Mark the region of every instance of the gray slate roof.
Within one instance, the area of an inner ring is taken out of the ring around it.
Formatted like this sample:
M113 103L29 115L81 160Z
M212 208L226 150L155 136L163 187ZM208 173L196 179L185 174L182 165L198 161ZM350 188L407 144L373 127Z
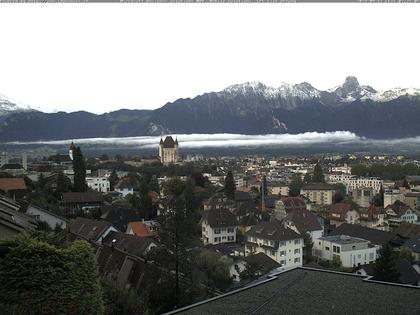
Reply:
M207 220L208 224L213 228L224 227L229 227L238 226L238 221L237 221L235 216L228 210L223 208L212 208L203 213L203 219Z
M364 280L364 277L348 274L331 272L322 270L296 268L280 274L276 277L261 283L223 295L215 299L205 301L188 309L180 309L173 313L186 314L230 314L341 314L420 314L420 289L395 285L376 283Z
M302 236L290 229L284 227L283 224L276 222L268 222L262 221L252 228L246 233L247 236L251 236L263 239L278 241L292 240L302 238Z
M343 223L328 235L346 235L359 238L365 239L376 245L381 245L385 243L389 242L396 237L396 234L390 232L364 227L360 225L354 224Z

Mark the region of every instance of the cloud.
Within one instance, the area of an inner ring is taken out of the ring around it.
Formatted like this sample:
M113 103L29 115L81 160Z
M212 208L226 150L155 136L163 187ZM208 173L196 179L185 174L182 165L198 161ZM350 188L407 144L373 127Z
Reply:
M309 132L298 134L277 134L255 135L229 134L224 133L216 134L187 134L171 135L177 137L181 148L206 148L229 147L251 147L296 146L326 143L337 144L357 142L363 141L363 139L355 134L347 131L324 132L323 133L313 132ZM153 148L157 148L160 138L159 136L141 136L137 137L111 138L89 138L73 140L79 145L95 145L135 147L148 149ZM43 141L25 142L10 142L7 144L20 145L36 144L45 145L69 145L72 140L66 140Z

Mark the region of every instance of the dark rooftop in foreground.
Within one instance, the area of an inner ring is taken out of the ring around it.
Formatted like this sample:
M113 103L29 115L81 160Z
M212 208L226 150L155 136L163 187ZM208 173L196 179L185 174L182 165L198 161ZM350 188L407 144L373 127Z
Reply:
M279 274L275 277L255 285L240 289L215 298L180 309L168 314L294 314L420 314L420 288L384 283L372 282L363 277L355 275L300 267Z

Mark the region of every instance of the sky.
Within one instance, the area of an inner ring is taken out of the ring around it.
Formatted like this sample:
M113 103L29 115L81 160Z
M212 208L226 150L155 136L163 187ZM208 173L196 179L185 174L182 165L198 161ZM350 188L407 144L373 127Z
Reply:
M342 84L347 75L355 75L361 84L371 85L380 91L394 87L420 87L420 43L418 39L420 6L413 4L184 4L115 4L90 4L32 5L2 4L0 12L0 93L13 101L48 112L85 110L96 113L103 113L122 108L137 109L156 109L179 98L193 97L211 91L219 91L230 85L250 81L259 81L276 88L283 82L293 83L308 82L319 89L326 89Z

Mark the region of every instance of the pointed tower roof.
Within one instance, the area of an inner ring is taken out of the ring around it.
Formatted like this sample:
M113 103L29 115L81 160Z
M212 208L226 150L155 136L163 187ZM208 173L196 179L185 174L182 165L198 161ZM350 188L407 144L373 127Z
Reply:
M178 141L176 136L175 144L178 145Z
M161 136L160 140L160 144L163 144L163 141Z

